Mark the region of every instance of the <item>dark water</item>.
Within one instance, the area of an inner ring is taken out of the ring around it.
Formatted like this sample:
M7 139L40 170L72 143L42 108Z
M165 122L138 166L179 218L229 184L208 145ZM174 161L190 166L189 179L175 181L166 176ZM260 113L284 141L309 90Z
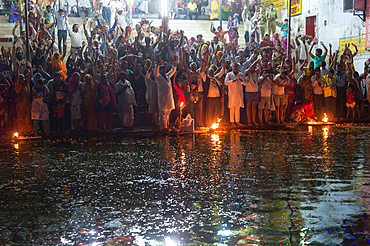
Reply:
M72 140L10 143L0 143L1 170L0 177L0 245L125 245L131 240L136 245L309 245L368 245L370 202L370 128L319 127L297 132L249 131L221 132L213 134L143 138L134 137L111 140Z

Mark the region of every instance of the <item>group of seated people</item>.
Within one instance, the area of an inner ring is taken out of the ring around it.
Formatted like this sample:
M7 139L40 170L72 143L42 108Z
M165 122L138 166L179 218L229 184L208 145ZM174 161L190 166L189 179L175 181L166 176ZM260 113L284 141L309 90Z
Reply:
M184 116L193 118L196 128L210 126L220 118L223 125L241 126L245 124L254 125L300 121L322 117L326 112L331 120L348 116L365 117L364 103L369 101L370 75L368 66L361 75L354 69L353 58L356 54L347 46L343 54L329 52L322 42L325 52L318 48L313 55L315 43L307 36L296 38L298 49L292 58L295 41L288 49L286 37L282 41L276 32L272 38L266 33L261 42L256 42L254 34L250 35L250 41L243 50L233 42L227 43L216 31L213 40L205 41L201 34L189 38L181 31L151 26L151 22L143 19L133 28L117 24L119 17L117 13L113 27L103 19L84 19L82 30L77 24L70 25L64 10L60 9L55 15L63 21L71 39L71 47L67 49L67 42L59 37L65 32L58 24L59 48L55 43L55 34L44 27L42 22L30 25L30 59L26 58L26 38L24 30L20 36L13 32L15 39L11 50L2 49L0 61L0 126L3 133L17 131L21 134L39 134L41 129L43 133L60 132L67 134L71 131L112 131L115 114L119 119L120 127L129 129L141 125L166 132L180 130ZM297 79L296 66L298 62L303 74ZM303 55L304 47L309 47L309 54ZM241 113L246 115L246 121L241 123ZM325 60L330 64L327 69Z

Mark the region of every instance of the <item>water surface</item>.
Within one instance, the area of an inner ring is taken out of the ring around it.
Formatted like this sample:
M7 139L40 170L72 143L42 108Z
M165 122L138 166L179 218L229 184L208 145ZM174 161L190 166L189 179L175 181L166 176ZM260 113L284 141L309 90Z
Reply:
M198 135L152 137L130 137L117 139L87 139L29 142L0 142L0 245L125 245L131 243L137 245L294 245L368 245L370 201L370 127L311 127L302 131L242 131L220 132Z

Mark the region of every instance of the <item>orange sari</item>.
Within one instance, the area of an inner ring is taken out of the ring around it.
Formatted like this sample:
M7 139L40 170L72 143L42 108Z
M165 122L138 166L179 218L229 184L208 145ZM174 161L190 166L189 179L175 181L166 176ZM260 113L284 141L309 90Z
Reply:
M52 67L54 71L59 72L63 75L62 76L63 80L66 80L66 76L67 70L65 65L64 60L60 59L61 57L59 53L54 53L52 57L51 56ZM56 54L59 54L59 59L56 59L54 55Z

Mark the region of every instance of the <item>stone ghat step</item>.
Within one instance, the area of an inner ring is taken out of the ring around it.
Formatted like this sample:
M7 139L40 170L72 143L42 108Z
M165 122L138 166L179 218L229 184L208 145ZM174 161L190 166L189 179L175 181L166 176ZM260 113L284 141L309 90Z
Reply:
M197 37L195 36L202 33L204 40L211 40L214 35L210 31L211 21L195 20L175 20L169 20L169 25L170 29L175 30L184 30L185 34L188 38L193 37ZM0 16L0 23L3 23L0 26L0 37L12 37L12 31L14 24L7 22L7 16ZM239 24L239 47L245 47L244 34L244 26ZM70 17L68 22L72 25L76 23L80 25L80 28L82 28L83 19L79 17ZM153 19L152 26L161 26L161 20L157 19ZM0 42L0 46L11 47L11 43L7 42ZM219 26L219 21L212 21L215 27ZM139 19L133 19L133 23L134 25L139 22ZM70 38L67 38L67 46L70 47ZM223 22L224 29L226 29L226 22ZM18 27L18 35L20 29ZM227 34L225 36L228 40Z

